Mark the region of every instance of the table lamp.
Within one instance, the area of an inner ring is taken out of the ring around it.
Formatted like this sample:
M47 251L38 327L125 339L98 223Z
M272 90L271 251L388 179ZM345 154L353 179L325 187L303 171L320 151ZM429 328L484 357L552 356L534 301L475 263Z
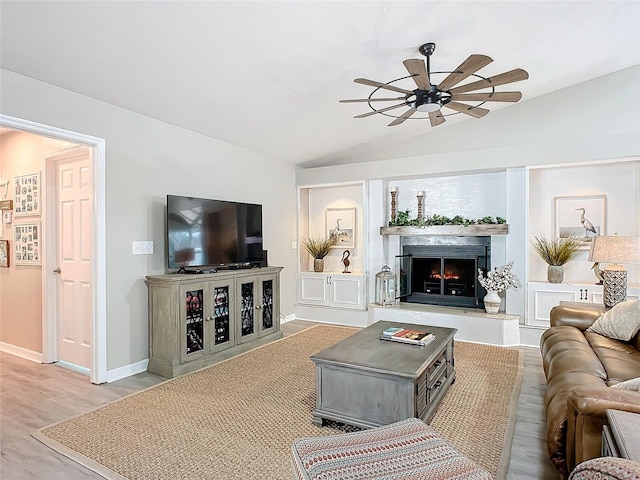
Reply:
M621 302L626 301L627 285L627 270L621 264L640 264L640 237L620 236L597 236L593 238L588 260L600 263L611 263L602 271L603 279L603 302L605 307L609 308Z

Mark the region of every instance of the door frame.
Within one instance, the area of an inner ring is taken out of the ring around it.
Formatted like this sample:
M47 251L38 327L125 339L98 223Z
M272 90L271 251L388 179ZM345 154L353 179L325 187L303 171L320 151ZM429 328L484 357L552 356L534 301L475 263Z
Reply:
M90 382L97 384L105 383L107 378L106 291L106 210L105 200L106 178L105 170L106 154L105 139L37 123L0 113L0 126L2 126L79 144L90 148L93 190L92 199L92 264L91 268L93 308ZM56 238L57 232L53 216L46 213L51 210L49 191L42 205L42 244L46 248L42 249L43 329L42 335L43 363L50 363L57 360L56 333L56 315L55 308L57 297L57 283L53 272L55 260L55 252L51 252L49 238ZM46 179L47 162L45 155L42 167L43 175ZM46 185L45 179L41 184Z

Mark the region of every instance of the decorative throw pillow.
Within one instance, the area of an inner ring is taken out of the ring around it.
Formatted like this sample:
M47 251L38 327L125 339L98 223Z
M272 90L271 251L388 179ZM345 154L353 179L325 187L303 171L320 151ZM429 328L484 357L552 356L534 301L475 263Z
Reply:
M640 329L640 299L638 300L623 302L616 305L610 310L599 317L586 331L594 332L618 340L628 341L636 335Z
M633 378L619 383L612 386L611 388L640 392L640 377L636 377L638 378Z

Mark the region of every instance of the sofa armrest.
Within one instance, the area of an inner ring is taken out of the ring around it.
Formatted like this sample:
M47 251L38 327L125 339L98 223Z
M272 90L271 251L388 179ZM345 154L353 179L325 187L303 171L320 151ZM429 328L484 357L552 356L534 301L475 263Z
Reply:
M567 401L567 422L566 461L569 472L577 465L584 461L600 456L602 445L602 428L606 421L606 409L613 409L636 413L640 413L640 393L601 386L603 387L575 387L569 394Z
M572 326L584 331L598 319L602 313L606 312L605 306L578 306L560 305L552 307L550 314L550 322L551 326L557 326L561 325Z
M570 393L568 399L568 404L579 414L605 417L606 409L614 409L636 413L640 413L640 392L612 388L604 387L575 387Z

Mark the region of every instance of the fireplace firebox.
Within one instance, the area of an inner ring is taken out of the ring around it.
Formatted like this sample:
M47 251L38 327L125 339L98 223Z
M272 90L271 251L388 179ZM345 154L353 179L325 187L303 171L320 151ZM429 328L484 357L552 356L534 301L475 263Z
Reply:
M401 269L401 282L405 284L408 295L403 296L401 301L415 303L482 308L484 305L482 300L486 292L477 279L479 268L485 270L490 267L490 237L474 237L472 244L403 245L402 264L408 267Z

